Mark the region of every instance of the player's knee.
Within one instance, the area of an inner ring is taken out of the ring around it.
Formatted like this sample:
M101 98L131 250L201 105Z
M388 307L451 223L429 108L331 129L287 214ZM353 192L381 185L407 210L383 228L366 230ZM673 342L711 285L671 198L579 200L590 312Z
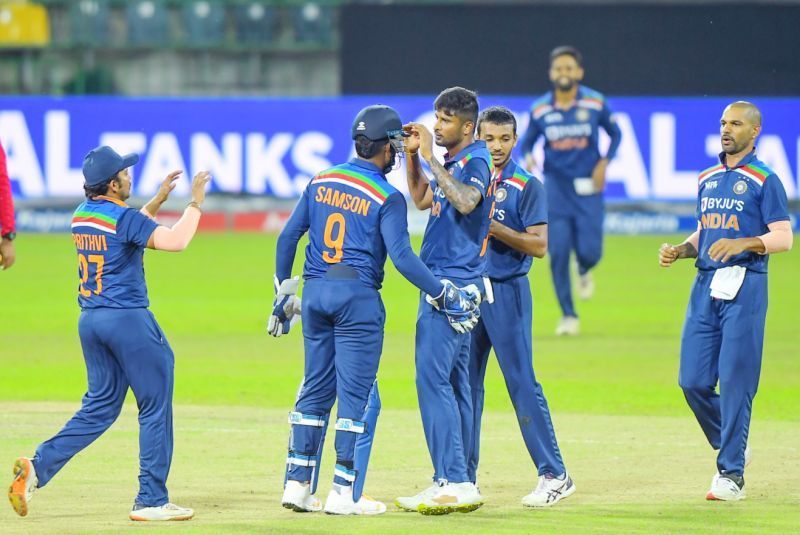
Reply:
M588 270L594 268L600 261L602 257L602 248L598 246L585 249L577 252L578 262L584 269Z
M696 380L692 378L679 378L679 385L687 399L706 397L712 394L714 390L713 387L707 384Z

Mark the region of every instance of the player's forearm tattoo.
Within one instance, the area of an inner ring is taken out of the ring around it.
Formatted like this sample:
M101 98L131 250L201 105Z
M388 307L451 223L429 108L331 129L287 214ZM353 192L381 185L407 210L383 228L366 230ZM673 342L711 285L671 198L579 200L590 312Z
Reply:
M432 158L429 164L438 186L440 187L448 200L460 213L465 215L471 213L479 203L482 197L480 191L475 187L464 184L454 178L446 168L436 159Z
M698 252L694 245L687 242L680 245L678 249L680 258L697 258Z

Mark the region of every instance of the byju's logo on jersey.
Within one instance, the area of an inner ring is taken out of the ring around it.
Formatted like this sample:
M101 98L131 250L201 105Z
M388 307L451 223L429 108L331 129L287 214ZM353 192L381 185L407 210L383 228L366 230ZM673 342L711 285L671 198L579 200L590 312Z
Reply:
M506 200L507 196L507 190L504 188L498 188L495 194L495 198L497 202L502 202Z
M365 122L361 121L360 121L357 126L356 130L359 131L365 131L366 129L366 127Z
M733 190L735 194L740 195L744 194L747 190L747 184L745 180L740 180L735 183L733 187Z

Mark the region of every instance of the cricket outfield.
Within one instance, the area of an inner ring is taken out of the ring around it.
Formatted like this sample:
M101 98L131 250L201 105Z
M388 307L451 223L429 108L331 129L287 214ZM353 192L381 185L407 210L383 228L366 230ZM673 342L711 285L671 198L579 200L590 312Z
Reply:
M552 335L559 315L545 262L536 261L531 276L534 295L534 365L549 401L562 452L579 492L549 510L522 509L518 501L535 486L535 471L524 447L497 363L489 366L479 485L488 503L475 513L433 517L399 512L390 502L427 486L431 469L416 403L413 345L417 292L388 265L383 297L388 316L383 358L379 373L383 408L365 490L390 506L386 515L375 518L344 518L292 513L280 507L289 411L302 375L302 338L299 331L276 340L266 335L265 324L271 305L275 237L263 235L200 235L182 255L148 251L145 262L152 307L176 353L175 452L169 484L172 501L196 509L196 519L179 525L134 526L126 517L136 491L138 434L134 399L130 395L123 413L109 432L80 454L34 497L28 517L18 518L8 505L0 509L1 533L106 533L135 528L204 532L430 532L601 533L642 532L784 533L800 531L800 419L800 368L797 363L800 257L794 252L775 256L770 263L770 297L763 368L750 436L755 460L746 473L748 499L738 503L705 502L704 497L715 468L715 457L677 387L679 336L694 270L688 260L665 270L657 266L657 248L666 237L608 237L605 258L596 272L597 291L593 301L578 304L583 335L571 340ZM25 235L17 241L18 263L0 276L4 310L0 328L0 467L7 464L9 483L13 460L56 432L78 407L85 388L85 374L77 333L75 248L67 235ZM331 436L324 457L319 492L323 500L330 486L334 459Z

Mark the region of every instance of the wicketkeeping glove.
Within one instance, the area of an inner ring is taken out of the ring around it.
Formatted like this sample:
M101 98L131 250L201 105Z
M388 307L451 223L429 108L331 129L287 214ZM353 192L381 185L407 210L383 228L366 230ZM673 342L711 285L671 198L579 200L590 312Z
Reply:
M480 293L475 285L471 285L464 288L458 288L450 281L443 278L444 290L436 297L426 295L426 301L439 311L445 314L452 328L457 332L462 334L470 331L477 325L480 315L479 305L480 301Z
M301 307L301 301L296 295L299 285L299 277L296 276L290 279L286 279L279 284L276 276L275 280L276 296L274 301L272 314L269 318L267 328L269 334L273 336L278 337L289 332L291 327L300 319Z

